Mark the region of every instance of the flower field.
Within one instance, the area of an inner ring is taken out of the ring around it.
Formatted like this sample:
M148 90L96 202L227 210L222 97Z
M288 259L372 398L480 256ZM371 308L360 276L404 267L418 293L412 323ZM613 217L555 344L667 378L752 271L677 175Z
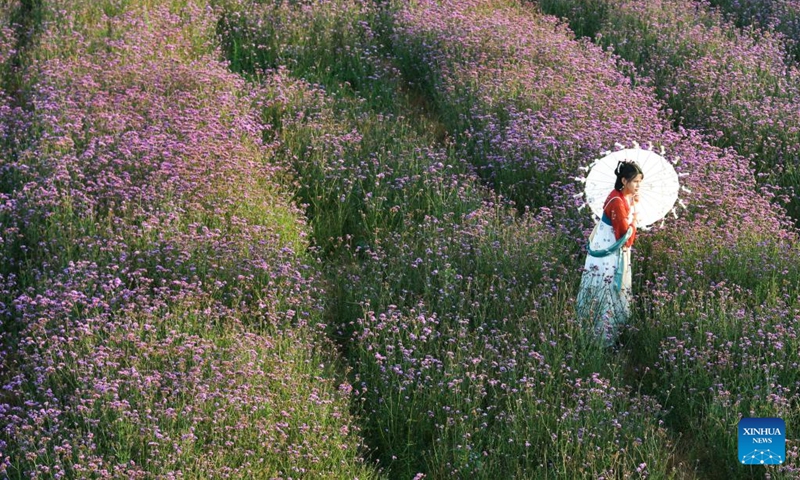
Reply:
M796 114L800 108L800 73L795 60L790 59L791 44L777 29L782 25L788 28L792 18L787 12L776 16L770 9L786 10L792 2L716 2L737 4L737 11L762 12L766 18L754 22L766 30L752 27L742 30L706 4L692 1L596 1L592 2L545 0L539 3L545 12L567 17L575 30L589 36L632 64L629 75L636 81L653 85L658 98L666 105L673 123L702 132L709 143L724 148L732 148L751 162L759 181L770 193L782 197L793 217L800 217L800 205L794 190L798 183L798 140L800 133L800 117ZM786 23L777 25L768 19L778 16Z
M800 3L794 0L769 0L765 1L755 0L738 1L714 0L709 2L712 6L720 8L728 18L739 26L755 26L759 28L774 30L784 36L784 41L789 52L798 59L800 54L800 9Z
M800 255L796 223L798 79L788 16L775 14L792 2L420 0L414 1L44 0L2 2L0 12L0 478L496 479L625 478L796 478L800 469L800 301ZM684 205L661 226L639 234L634 251L634 314L615 348L603 349L575 317L575 300L592 219L579 202L581 168L608 150L638 144L664 150L682 176ZM744 466L737 460L737 422L744 417L781 417L787 424L786 460L782 465Z

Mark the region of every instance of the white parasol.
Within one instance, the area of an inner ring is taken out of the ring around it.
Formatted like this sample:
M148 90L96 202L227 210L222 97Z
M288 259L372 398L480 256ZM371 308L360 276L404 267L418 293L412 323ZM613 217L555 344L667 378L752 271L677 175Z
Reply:
M685 208L685 204L678 198L680 187L678 175L670 162L662 156L651 150L642 149L636 144L635 148L628 148L608 153L590 166L587 177L578 180L585 181L584 197L586 202L597 217L602 217L605 200L614 187L616 180L615 170L619 161L632 160L639 165L643 173L643 179L638 192L639 200L636 205L637 219L637 226L646 228L662 219L671 211L675 214L674 209L676 201Z

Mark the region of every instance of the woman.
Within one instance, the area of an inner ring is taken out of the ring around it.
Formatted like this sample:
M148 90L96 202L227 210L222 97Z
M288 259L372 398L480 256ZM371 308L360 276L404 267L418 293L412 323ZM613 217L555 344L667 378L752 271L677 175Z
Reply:
M630 259L630 249L636 237L636 215L635 206L639 187L643 179L642 169L633 161L621 161L615 169L616 179L615 188L608 196L605 202L602 217L589 238L588 253L582 278L576 306L579 318L586 326L591 325L595 336L606 346L612 345L616 338L619 326L626 322L630 314L631 278Z

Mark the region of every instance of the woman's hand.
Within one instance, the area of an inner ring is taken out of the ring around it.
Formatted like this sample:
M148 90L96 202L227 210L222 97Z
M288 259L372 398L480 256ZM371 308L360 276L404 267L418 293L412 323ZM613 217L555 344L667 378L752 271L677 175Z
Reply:
M632 223L637 226L638 226L638 216L637 207L639 200L639 196L637 192L636 194L634 194L631 200L632 212Z

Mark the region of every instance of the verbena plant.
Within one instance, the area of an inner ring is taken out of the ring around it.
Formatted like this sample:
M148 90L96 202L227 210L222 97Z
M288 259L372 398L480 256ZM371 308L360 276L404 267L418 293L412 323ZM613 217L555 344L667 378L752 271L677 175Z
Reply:
M334 380L344 374L316 324L321 314L314 261L307 256L307 225L289 197L292 187L282 184L281 168L270 163L272 149L260 143L261 124L251 108L244 82L211 55L216 18L205 5L185 2L168 7L138 4L45 5L49 25L28 51L20 76L25 82L15 94L22 108L8 113L22 127L11 132L28 138L10 141L11 160L4 164L3 251L3 294L14 301L3 312L1 469L7 478L76 477L160 478L174 476L251 478L306 475L324 478L377 477L362 461L357 425L351 422L347 382Z
M658 424L658 405L649 400L632 395L603 376L614 374L605 352L591 345L571 318L569 304L577 277L568 267L577 248L546 217L517 219L502 199L486 195L466 169L457 149L447 150L435 146L435 131L423 135L407 124L420 120L386 116L372 100L372 87L358 92L353 100L329 98L323 91L339 92L340 78L326 78L319 88L291 78L296 75L320 82L320 77L288 62L276 71L262 71L267 91L264 113L277 128L265 138L281 143L294 170L313 225L318 225L326 235L314 234L320 243L337 231L346 250L332 250L330 297L334 300L329 327L353 366L355 392L363 401L364 434L378 457L397 476L431 475L435 477L473 474L485 478L520 475L554 476L646 471L669 473L670 442ZM628 410L641 430L618 436L614 421L618 413L581 410L579 405L592 389L595 384L599 397ZM576 441L601 448L585 457L567 434L575 424L586 429ZM312 9L348 11L335 2L321 2L297 15L304 19ZM645 455L619 456L615 441ZM576 402L551 410L562 396L573 394ZM535 364L543 372L541 380L525 379ZM252 14L268 18L275 7L268 4ZM374 117L399 124L390 128L375 126ZM569 426L558 422L557 415L575 415ZM645 457L663 459L658 466L646 464ZM552 346L538 334L542 328L553 341ZM554 381L540 385L551 368ZM263 45L281 43L270 36ZM241 19L245 24L258 24L256 20Z
M787 60L782 39L769 31L755 28L739 29L703 2L679 1L634 2L623 0L604 1L603 18L599 20L575 1L540 2L539 6L547 13L569 14L570 24L591 23L596 31L592 39L634 65L636 70L630 70L632 77L643 83L650 83L666 106L675 124L703 132L710 143L722 147L731 147L751 161L760 184L779 189L776 203L785 204L791 216L796 220L800 211L794 189L799 182L797 157L800 140L800 121L794 113L800 101L799 76L795 63Z

